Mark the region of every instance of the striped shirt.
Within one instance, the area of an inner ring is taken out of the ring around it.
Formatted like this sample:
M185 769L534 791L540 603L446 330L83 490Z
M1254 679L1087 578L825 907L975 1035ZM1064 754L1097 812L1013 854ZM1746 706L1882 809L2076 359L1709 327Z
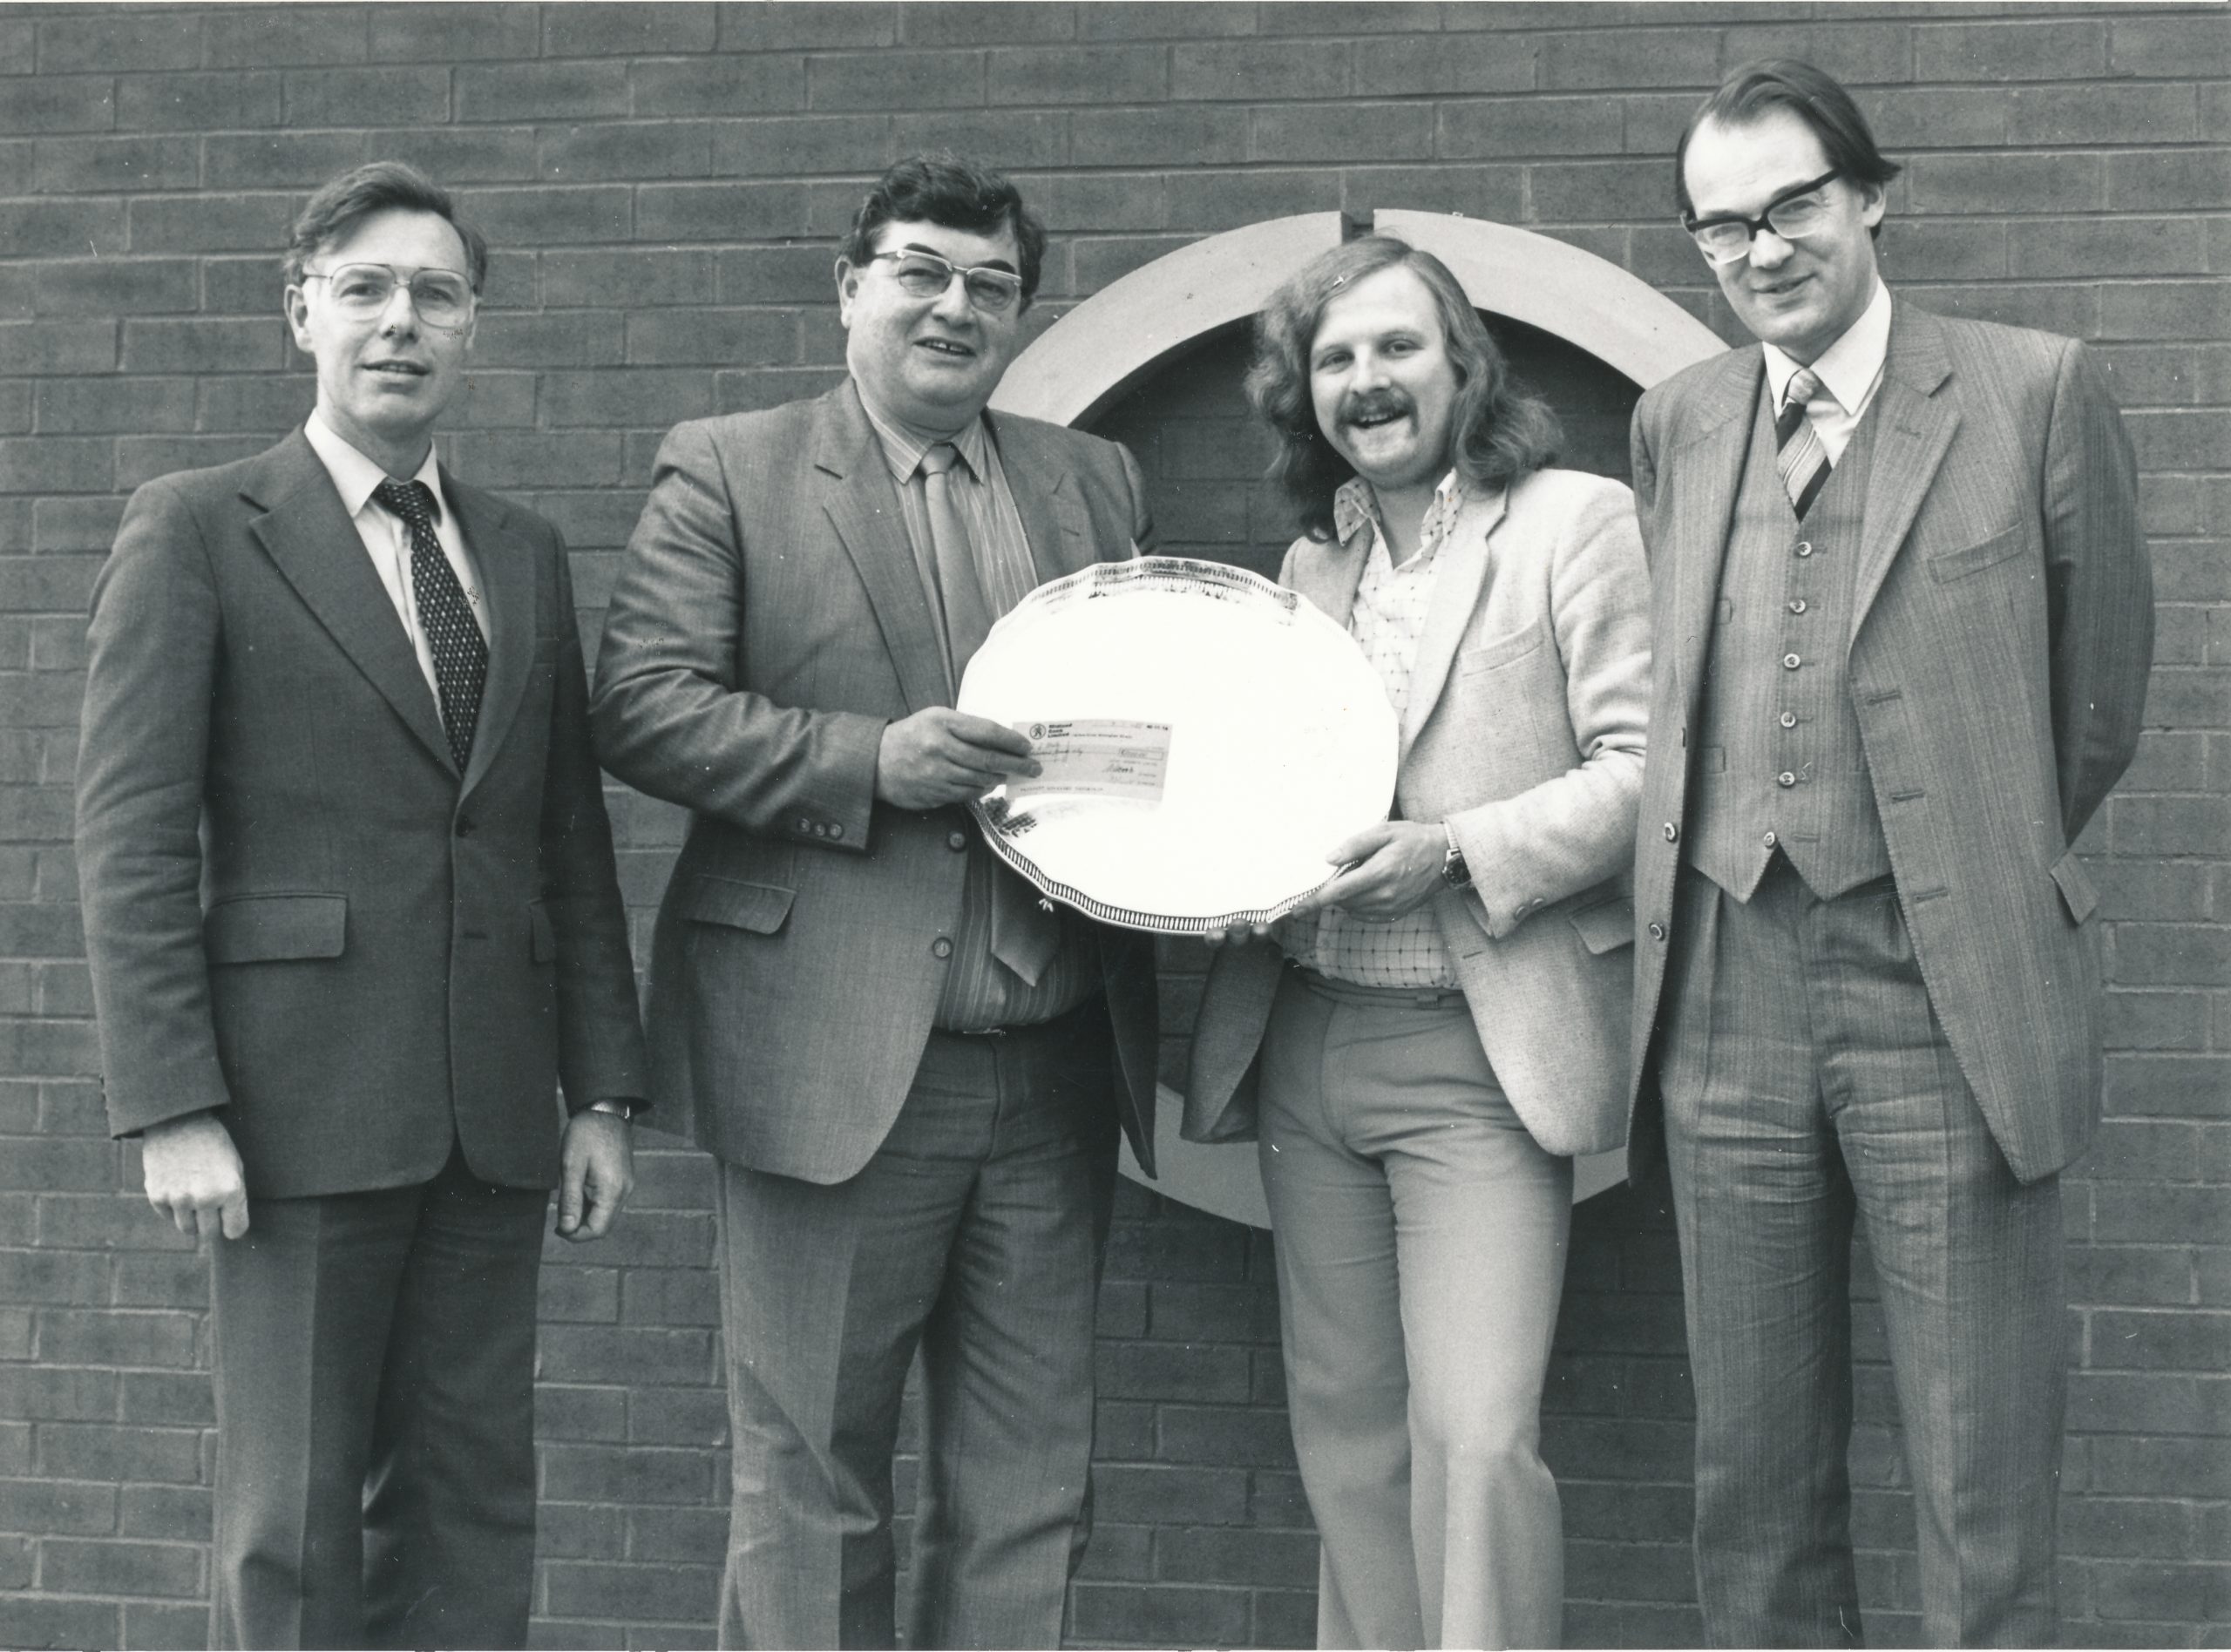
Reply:
M1038 585L1036 568L992 430L980 416L952 437L924 436L880 414L863 394L861 404L877 437L901 506L905 531L934 623L942 625L934 547L919 460L938 442L950 439L960 456L947 483L968 526L976 569L990 616L996 621ZM970 832L961 911L955 924L951 966L934 1019L936 1027L951 1031L1026 1025L1052 1019L1085 1000L1100 985L1097 957L1088 924L1062 909L1061 944L1035 986L1027 984L991 954L993 879L1009 879L1014 898L1035 900L1037 893L1000 863L976 832Z
M1417 552L1398 567L1390 557L1373 490L1359 477L1344 484L1334 500L1335 531L1344 549L1366 557L1348 626L1379 675L1399 721L1406 714L1417 647L1430 615L1440 571L1439 552L1463 504L1462 483L1453 470L1441 483L1421 525ZM1328 977L1361 985L1398 988L1450 988L1461 985L1429 903L1396 918L1374 921L1334 908L1280 924L1278 938L1296 961Z

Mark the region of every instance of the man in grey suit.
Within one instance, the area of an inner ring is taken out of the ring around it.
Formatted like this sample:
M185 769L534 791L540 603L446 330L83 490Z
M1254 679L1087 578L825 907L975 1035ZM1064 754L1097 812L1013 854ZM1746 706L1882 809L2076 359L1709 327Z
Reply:
M688 1109L720 1163L721 1264L735 1469L730 1547L719 1624L723 1645L890 1646L894 1635L892 1455L908 1363L923 1351L927 1438L915 1528L914 1646L1049 1646L1058 1642L1067 1579L1085 1531L1096 1274L1111 1209L1117 1118L1151 1166L1156 1034L1151 950L1143 939L1048 910L990 854L960 805L1033 764L1026 738L953 708L957 681L993 620L1040 583L1132 552L1152 537L1139 472L1122 449L1074 431L987 411L1038 281L1044 232L1006 179L946 159L898 163L871 188L835 267L850 376L829 394L764 412L682 423L668 437L607 615L593 706L600 753L614 775L695 816L657 920L650 1015L654 1093Z
M631 1183L627 1116L647 1086L624 917L586 713L586 686L564 545L548 523L463 483L434 458L432 429L462 384L487 253L444 192L408 166L383 161L331 181L303 209L285 259L287 319L317 369L317 403L304 428L254 459L153 481L133 496L94 592L78 782L78 856L109 1114L116 1134L139 1137L147 1197L184 1231L213 1238L214 1366L218 1432L211 1642L217 1646L524 1645L536 1523L532 1422L537 1280L549 1189L560 1188L559 1233L591 1240L607 1230Z
M1762 342L1689 369L1645 394L1633 420L1634 479L1653 579L1655 688L1638 836L1635 1166L1666 1148L1678 1221L1698 1407L1696 1562L1708 1637L1719 1645L1845 1645L1860 1635L1845 1457L1852 1416L1848 1269L1854 1221L1863 1222L1876 1265L1918 1513L1923 1634L1932 1644L2049 1644L2055 1636L2055 1517L2065 1366L2059 1170L2084 1148L2097 1115L2100 1074L2096 898L2072 846L2133 755L2152 651L2151 590L2129 444L2095 365L2072 340L1930 315L1882 286L1872 240L1895 173L1846 92L1811 65L1782 60L1739 70L1693 116L1675 165L1681 214L1738 316Z

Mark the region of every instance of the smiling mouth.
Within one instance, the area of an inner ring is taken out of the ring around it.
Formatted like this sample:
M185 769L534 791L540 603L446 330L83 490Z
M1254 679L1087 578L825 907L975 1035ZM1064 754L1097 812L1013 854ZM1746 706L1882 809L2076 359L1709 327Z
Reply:
M404 362L383 362L367 364L365 370L392 376L414 377L425 376L429 369L419 364Z
M973 358L976 353L973 349L955 341L937 337L928 337L916 341L918 346L932 353L960 359Z

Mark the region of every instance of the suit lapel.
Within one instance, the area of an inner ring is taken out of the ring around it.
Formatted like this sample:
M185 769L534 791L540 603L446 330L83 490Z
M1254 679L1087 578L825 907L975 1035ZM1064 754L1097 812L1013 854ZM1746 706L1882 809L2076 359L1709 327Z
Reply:
M1672 567L1677 677L1692 714L1698 701L1725 556L1732 531L1735 498L1746 457L1760 388L1765 381L1763 355L1756 347L1731 351L1721 369L1698 391L1694 408L1682 416L1698 434L1659 459L1659 476L1679 477L1683 491L1674 502L1673 541L1681 547Z
M849 379L821 400L811 439L824 511L863 583L911 711L951 703L953 698L937 623L907 538L901 508L883 455Z
M1456 653L1486 586L1490 564L1490 536L1507 509L1507 493L1502 489L1482 499L1465 504L1447 540L1435 553L1441 561L1430 610L1414 659L1410 687L1400 737L1400 753L1405 759L1439 700Z
M1868 476L1851 633L1855 637L1949 448L1960 420L1956 408L1934 395L1950 373L1950 359L1936 317L1902 304L1895 308L1883 379L1872 415L1876 421L1874 459Z
M1036 430L1023 422L987 413L1003 472L1020 518L1040 586L1077 572L1100 558L1085 505L1059 452Z
M526 681L535 641L535 565L533 546L509 525L508 512L496 498L459 484L444 468L442 477L444 497L453 509L483 586L489 628L489 665L463 790L468 793L486 770L516 714Z
M433 756L455 771L433 691L427 683L407 634L325 468L299 429L269 453L242 486L242 498L266 512L250 520L250 529L314 615Z

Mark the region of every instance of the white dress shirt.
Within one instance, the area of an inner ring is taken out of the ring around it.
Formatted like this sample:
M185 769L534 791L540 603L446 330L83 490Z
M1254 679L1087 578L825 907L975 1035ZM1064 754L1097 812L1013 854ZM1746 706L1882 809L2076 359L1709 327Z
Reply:
M439 690L431 647L419 619L410 568L411 550L407 524L371 497L388 476L379 465L330 428L317 409L307 418L304 434L329 472L411 644L423 673L439 704ZM436 534L485 640L492 644L484 594L456 516L447 508L435 456L431 447L424 463L411 479L425 484L431 492Z
M1806 415L1833 464L1840 461L1855 427L1879 388L1885 366L1893 301L1887 288L1878 278L1871 301L1860 317L1810 366L1824 389L1807 403ZM1763 342L1762 349L1774 409L1781 409L1788 383L1801 365L1773 343Z

